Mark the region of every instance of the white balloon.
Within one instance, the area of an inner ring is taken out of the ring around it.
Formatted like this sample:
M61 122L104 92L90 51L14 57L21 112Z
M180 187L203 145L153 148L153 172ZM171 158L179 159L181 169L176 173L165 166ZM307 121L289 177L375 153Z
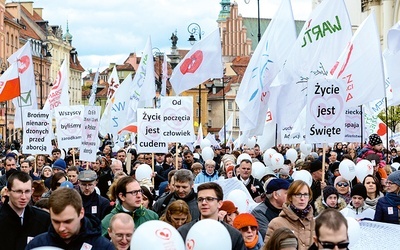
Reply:
M211 141L209 139L205 138L203 139L202 140L200 144L201 149L204 149L206 147L211 147Z
M208 146L209 147L204 147L202 150L201 154L204 161L209 160L214 158L214 152L212 148Z
M311 173L306 170L298 170L300 171L295 171L292 175L293 180L301 180L305 182L311 187L313 179L312 178Z
M187 249L192 250L215 249L224 250L228 250L232 249L232 243L230 235L228 231L223 224L216 220L210 219L202 219L194 224L189 231L187 235L185 244Z
M139 226L135 231L132 237L130 247L131 250L137 250L160 249L169 249L184 250L185 246L184 242L180 234L174 227L167 223L163 221L156 220L152 220L144 223Z
M252 165L252 171L251 175L256 178L259 179L260 179L264 176L265 170L266 167L265 167L263 163L259 162L254 162Z
M284 157L279 153L275 153L271 158L271 165L274 170L281 168L284 164Z
M350 249L357 243L361 236L361 228L359 222L354 218L350 217L346 217L346 218L348 225L348 229L349 245L349 249Z
M151 167L149 165L145 164L140 164L136 170L135 175L137 181L142 181L144 179L151 179L152 171Z
M247 159L251 161L252 161L252 159L250 155L246 153L242 153L242 155L241 153L237 159L237 163L235 164L239 165L240 164L242 160Z
M400 163L396 162L395 162L391 164L391 167L396 168L394 169L399 170L400 164Z
M363 182L364 178L369 174L373 174L373 168L374 168L371 162L367 160L364 159L360 161L356 164L356 176L360 182Z
M300 148L301 152L305 154L305 155L309 155L310 154L312 149L312 145L310 144L306 144L303 140L300 144Z
M296 150L292 148L291 148L287 150L286 153L286 158L292 162L290 163L295 163L296 159L297 161L298 155L298 154Z
M354 162L348 159L344 159L339 165L339 169L340 175L344 177L347 180L353 180L356 175L356 166Z
M248 139L246 145L247 146L250 148L254 148L254 147L256 143L256 137L251 137L253 138Z
M193 153L193 158L198 159L200 159L200 155L197 153Z
M248 209L249 199L245 192L239 189L234 189L236 190L233 190L228 194L227 199L228 200L232 201L238 209L239 213L248 212Z
M266 150L263 156L263 160L266 166L270 166L271 164L271 157L276 153L277 153L275 149L271 148L270 148Z

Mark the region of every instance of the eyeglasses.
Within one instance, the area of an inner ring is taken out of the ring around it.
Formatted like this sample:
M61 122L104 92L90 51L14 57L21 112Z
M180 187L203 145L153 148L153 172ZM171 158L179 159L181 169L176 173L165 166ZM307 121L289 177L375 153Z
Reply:
M251 231L256 231L257 229L257 227L255 226L244 226L246 227L242 227L240 230L240 231L245 232L247 232L249 229L249 227Z
M125 236L127 239L131 239L132 238L132 234L122 234L116 233L118 234L114 234L117 239L120 240L124 238Z
M126 194L130 194L134 196L139 195L137 194L142 194L142 190L140 189L138 190L129 191L129 193L127 190Z
M292 195L296 197L296 198L300 198L304 197L305 198L309 198L310 195L307 193L301 194L303 193L299 193Z
M391 185L396 184L390 181L388 181L387 180L386 185L390 186L388 185Z
M213 197L198 197L197 202L199 203L203 203L205 201L208 203L213 202L211 201L217 200L217 201L220 199Z
M349 184L345 182L340 182L336 184L338 185L336 186L343 187L347 187Z
M32 190L24 190L26 191L20 190L9 190L15 193L20 196L24 195L24 194L28 196L29 195L32 193Z
M349 245L349 242L336 243L328 242L322 242L318 240L318 241L322 246L325 249L334 249L337 245L338 249L347 249Z

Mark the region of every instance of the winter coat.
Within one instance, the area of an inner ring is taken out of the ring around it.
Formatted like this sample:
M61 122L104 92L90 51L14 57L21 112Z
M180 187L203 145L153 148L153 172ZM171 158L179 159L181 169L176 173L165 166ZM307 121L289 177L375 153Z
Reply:
M0 209L0 250L11 250L9 249L21 250L25 249L28 240L42 233L47 232L50 224L50 217L48 213L42 210L35 207L30 206L26 206L23 216L23 225L21 225L21 218L9 205L7 201Z
M213 181L218 180L218 172L216 171L214 171L212 175L210 175L204 170L201 171L196 177L194 183L197 184L206 183L204 182L209 182Z
M172 203L173 201L178 200L182 200L186 202L189 207L190 212L193 220L198 218L200 217L200 213L198 207L197 199L197 195L194 191L193 188L190 194L186 197L182 199L177 196L175 192L173 192L169 194L159 198L153 205L152 209L161 217L164 213L168 205Z
M82 198L84 210L85 210L85 214L91 214L95 216L100 220L102 220L105 216L111 212L112 208L110 204L110 201L103 197L97 194L95 190L91 194L87 196L80 192Z
M117 203L115 207L111 212L110 214L106 215L102 221L101 220L102 228L102 235L104 236L108 234L107 230L109 226L110 221L112 217L113 216L118 213L125 213L129 214L133 217L135 228L136 229L142 224L147 221L154 220L158 220L159 218L157 214L153 211L145 208L141 206L141 207L137 208L134 212L130 212L130 213L123 209L122 205L118 202Z
M261 235L262 240L265 236L268 228L268 224L269 224L271 220L279 216L279 213L283 210L281 209L275 208L270 202L268 198L265 201L256 206L251 212L251 213L256 219L258 223L259 227L259 231Z
M352 202L349 203L344 209L339 212L341 212L343 216L348 217L352 217L352 218L364 220L365 219L369 220L373 220L374 218L375 210L374 210L370 208L364 202L364 205L362 207L356 208L352 205Z
M66 243L57 233L52 225L49 228L48 232L41 234L36 237L30 242L26 248L26 250L33 249L42 246L51 246L69 250L92 249L96 249L113 250L114 248L111 242L104 237L101 236L101 229L99 220L93 216L88 216L82 217L81 224L81 228L77 236L72 237L70 242Z
M264 189L262 184L259 180L255 178L251 175L250 175L249 179L250 179L249 183L246 186L246 188L253 199L257 197L262 195L264 193ZM256 186L256 190L254 193L251 188L252 184L255 188ZM239 177L236 177L240 180L238 181L242 181L239 174L238 176Z
M375 212L374 221L384 222L389 223L396 224L400 224L399 220L400 220L399 216L400 202L395 200L396 199L391 199L386 196L381 198L380 198L377 203Z
M379 194L376 198L372 199L371 200L368 196L365 201L365 202L367 206L374 210L376 209L376 207L377 203L380 198L384 197L383 193L379 192Z
M314 205L316 209L316 215L319 215L323 211L328 208L328 207L324 201L323 202L322 196L321 196L317 198L317 199L314 203ZM345 208L347 205L345 201L339 197L337 206L338 205L336 209L339 211Z
M269 224L267 232L265 238L264 243L266 244L276 229L280 228L285 227L291 230L294 234L298 240L298 250L307 250L313 243L313 237L315 234L315 222L313 216L313 209L310 210L306 218L302 219L294 212L290 208L287 204L284 204L282 211L279 215L279 217L274 218Z

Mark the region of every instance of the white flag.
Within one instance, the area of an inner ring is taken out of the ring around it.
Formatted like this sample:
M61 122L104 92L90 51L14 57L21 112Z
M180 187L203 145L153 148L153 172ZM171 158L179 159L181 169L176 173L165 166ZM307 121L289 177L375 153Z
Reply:
M114 65L112 72L109 77L108 79L108 83L107 100L103 113L101 117L100 124L99 133L104 136L105 135L110 132L111 124L111 110L114 100L114 96L116 91L119 87L120 86L118 74L115 66Z
M195 44L182 60L175 68L170 79L170 81L177 96L184 91L195 87L210 78L223 78L223 68L221 48L221 41L219 31L219 29L217 29L202 40Z
M194 148L197 145L201 145L201 143L203 139L203 135L202 124L200 123L198 128L198 132L197 135L196 140L193 145Z
M30 41L28 41L25 45L13 54L8 58L8 63L12 64L16 62L18 63L18 68L20 81L20 85L21 95L13 99L13 104L15 108L14 128L22 128L22 118L23 110L32 109L37 109L37 101L36 86L35 81L34 70L32 58L32 53Z
M95 104L95 99L97 90L97 86L99 75L99 69L97 69L97 71L94 77L93 84L92 82L91 94L90 96L88 105L90 106L94 106Z
M387 49L383 52L384 63L386 71L386 78L388 82L390 82L392 93L392 99L389 99L388 95L388 105L396 105L400 104L400 71L398 68L400 64L400 21L389 30L387 35L388 45Z
M345 80L347 85L346 92L346 108L355 107L377 99L383 98L385 95L385 88L383 68L382 57L382 53L380 47L380 41L376 23L375 15L373 11L364 21L357 30L351 40L351 42L343 52L330 72L330 78L340 78Z
M68 87L69 89L69 71L67 65L67 60L64 60L58 72L55 80L43 108L43 110L54 110L54 108L61 106L69 106L69 93Z
M114 96L114 95L116 91L119 87L120 86L119 77L117 71L116 66L114 66L112 71L109 77L107 83L108 81L107 99L107 101L106 106L107 106Z
M232 113L224 125L221 129L218 134L219 135L219 139L222 143L226 141L225 134L229 132L233 131L233 115Z
M351 23L343 0L325 0L314 9L299 35L287 60L284 67L279 73L271 85L271 92L270 109L275 116L276 122L282 128L293 124L306 103L307 83L310 78L323 77L327 76L329 71L350 40L352 35Z
M262 134L265 121L268 109L269 91L269 87L271 83L281 69L292 47L296 40L296 30L290 0L283 0L280 6L268 27L264 33L247 67L236 96L236 101L241 111L239 114L240 130L250 136Z
M166 96L166 90L167 80L169 76L168 75L168 70L167 63L168 65L167 58L165 52L164 55L162 67L162 79L161 94L162 96Z

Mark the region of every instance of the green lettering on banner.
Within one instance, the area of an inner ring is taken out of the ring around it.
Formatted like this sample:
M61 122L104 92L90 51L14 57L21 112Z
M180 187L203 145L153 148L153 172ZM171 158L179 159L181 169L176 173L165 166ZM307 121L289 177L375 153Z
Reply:
M303 38L303 43L302 47L304 47L326 36L328 32L331 34L333 34L338 31L342 30L340 20L338 16L335 16L336 21L337 22L332 25L330 21L328 20L305 31Z

